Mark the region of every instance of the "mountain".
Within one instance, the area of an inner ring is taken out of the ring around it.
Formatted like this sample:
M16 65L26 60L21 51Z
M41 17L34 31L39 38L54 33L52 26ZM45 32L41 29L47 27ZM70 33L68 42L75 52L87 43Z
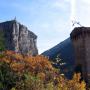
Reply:
M25 26L21 24L17 21L15 20L10 20L12 21L1 22L0 25L0 35L2 31L5 45L5 49L8 50L12 50L16 52L18 52L22 54L28 54L37 55L38 53L37 44L36 46L37 36Z
M67 63L61 66L59 63L61 71L61 72L65 74L66 77L70 78L72 76L74 69L75 62L74 49L70 38L69 38L65 40L52 48L42 53L42 55L50 57L49 58L49 59L55 62L56 62L56 59L54 59L58 56L56 55L60 55L61 61L62 62ZM58 65L53 65L56 67L59 65L57 64Z

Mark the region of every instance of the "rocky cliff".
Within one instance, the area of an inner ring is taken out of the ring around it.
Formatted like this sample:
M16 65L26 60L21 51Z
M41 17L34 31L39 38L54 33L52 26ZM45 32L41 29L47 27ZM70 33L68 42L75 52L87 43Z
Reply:
M29 30L28 29L27 27L21 24L15 20L10 20L12 21L8 21L0 23L0 31L2 31L4 35L3 38L4 36L5 44L5 49L10 50L14 50L12 51L18 52L24 54L28 54L37 55L38 53L36 42L37 42L37 37L34 33Z

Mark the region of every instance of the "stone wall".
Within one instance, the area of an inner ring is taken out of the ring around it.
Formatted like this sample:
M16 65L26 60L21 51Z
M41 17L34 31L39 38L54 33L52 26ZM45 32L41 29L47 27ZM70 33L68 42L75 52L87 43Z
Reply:
M83 79L87 81L89 84L90 82L89 78L90 80L90 75L89 77L90 73L90 28L88 27L78 27L74 29L71 33L71 38L74 48L76 58L75 63L75 70L78 66L78 69L82 69L80 71L82 74Z
M23 54L27 54L30 55L28 54L37 55L38 53L37 46L36 42L37 44L37 37L34 33L29 30L28 29L27 27L19 23L15 20L11 20L13 21L8 21L1 23L0 24L0 30L2 30L4 34L5 44L5 48L8 50L12 50L16 52L18 52Z
M87 71L87 75L89 83L90 83L90 36L88 35L86 35L85 40L86 53L86 59Z

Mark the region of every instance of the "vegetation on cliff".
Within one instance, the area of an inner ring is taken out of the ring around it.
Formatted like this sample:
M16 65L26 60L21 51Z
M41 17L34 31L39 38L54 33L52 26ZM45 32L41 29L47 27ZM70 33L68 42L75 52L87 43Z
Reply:
M4 34L2 30L0 30L0 51L6 50L5 49L5 43Z
M16 53L12 51L5 51L0 54L0 90L86 90L86 85L84 81L81 81L80 83L80 74L74 74L74 75L72 79L73 80L69 80L65 78L65 77L60 74L58 70L52 67L51 62L49 62L48 58L43 56L38 55L33 57L34 56L26 56Z

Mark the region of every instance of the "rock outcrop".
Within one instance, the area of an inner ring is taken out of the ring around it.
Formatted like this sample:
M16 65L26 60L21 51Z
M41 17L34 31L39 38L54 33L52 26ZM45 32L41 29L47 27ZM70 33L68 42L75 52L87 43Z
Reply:
M29 30L28 29L27 27L21 24L15 20L10 20L12 21L8 21L0 23L0 31L3 31L5 43L5 49L10 50L12 50L19 53L24 54L28 54L26 55L32 54L33 55L37 55L38 53L36 42L37 42L37 37L34 33Z

